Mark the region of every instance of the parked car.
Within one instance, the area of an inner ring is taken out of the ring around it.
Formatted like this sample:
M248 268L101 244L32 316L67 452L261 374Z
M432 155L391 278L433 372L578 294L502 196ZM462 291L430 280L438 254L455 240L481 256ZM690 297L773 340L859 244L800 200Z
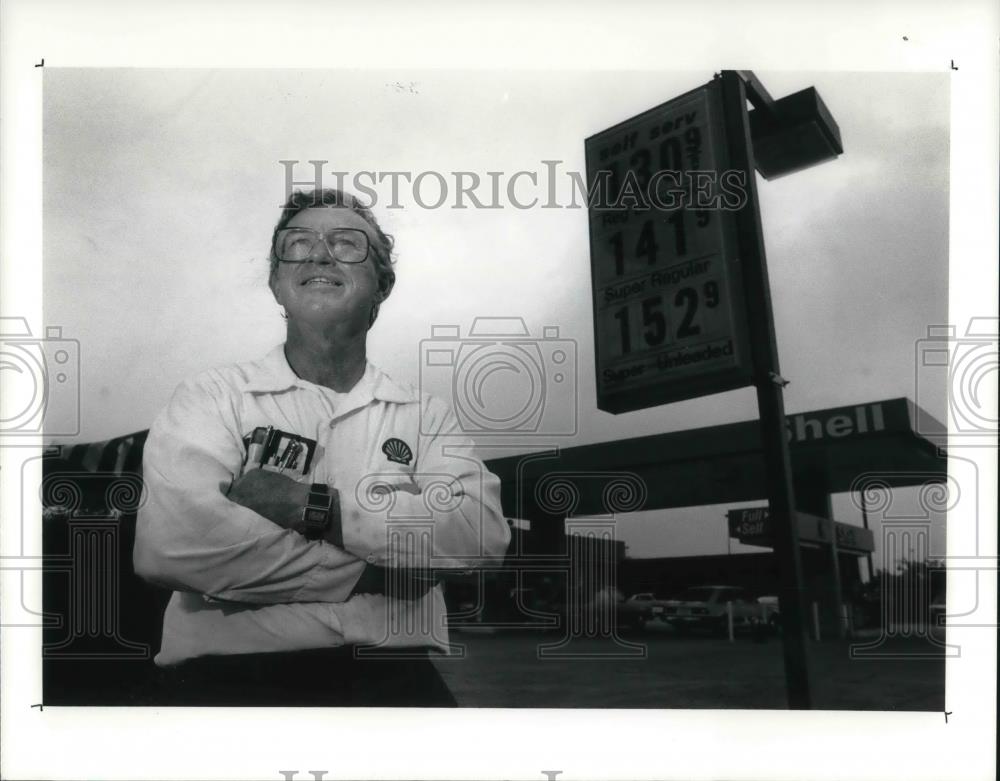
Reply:
M757 597L757 603L761 606L760 613L760 621L772 635L780 632L781 624L778 596L768 595Z
M734 631L743 631L752 629L760 619L761 607L744 588L724 585L708 585L689 587L664 604L663 617L667 623L680 633L696 630L707 630L723 634L728 632L727 603L732 603Z
M654 619L662 619L669 603L656 597L652 592L643 592L632 595L618 604L618 626L627 629L643 629L647 622Z

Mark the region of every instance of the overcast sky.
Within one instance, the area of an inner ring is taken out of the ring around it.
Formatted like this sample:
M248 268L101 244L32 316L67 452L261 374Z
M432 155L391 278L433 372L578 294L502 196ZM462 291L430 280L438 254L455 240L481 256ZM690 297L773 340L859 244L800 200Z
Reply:
M388 181L374 212L397 242L397 285L369 339L369 357L390 373L454 401L448 372L422 372L421 345L436 324L458 325L465 336L476 317L522 318L532 336L553 325L576 350L575 401L556 395L553 403L577 408L575 435L548 441L567 446L755 418L755 395L748 389L617 416L595 410L587 213L581 209L516 208L456 210L452 171L513 173L522 169L545 176L544 160L562 160L560 171L584 171L583 138L710 80L709 72L477 72L279 71L45 69L44 80L44 320L81 344L81 441L98 440L146 428L181 379L213 365L258 357L283 338L283 321L266 285L266 253L286 182L280 160L300 160L295 179L311 179L310 159L329 160L324 171L441 171L453 184L442 208L422 208L403 181L400 210L389 208ZM913 355L928 326L947 322L949 111L947 75L919 74L757 72L775 98L815 85L839 125L846 153L835 161L759 186L782 371L791 382L785 393L786 410L793 412L917 394ZM621 527L633 554L725 552L723 527L707 532L699 514L676 512L666 538L661 515L642 514ZM943 420L945 387L920 387L920 403ZM425 177L422 201L436 201L437 185ZM561 178L557 201L569 203L569 179ZM523 201L546 192L522 183Z

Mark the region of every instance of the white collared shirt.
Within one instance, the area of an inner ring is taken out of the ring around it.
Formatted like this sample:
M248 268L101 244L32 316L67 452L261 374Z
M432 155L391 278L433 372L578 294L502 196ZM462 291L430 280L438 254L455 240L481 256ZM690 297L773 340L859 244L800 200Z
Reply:
M471 568L502 560L511 536L501 510L499 480L484 467L449 407L440 400L394 381L369 363L363 377L348 393L339 395L295 376L280 345L261 360L208 370L182 383L151 428L144 450L143 471L147 494L138 514L134 560L139 575L175 590L165 613L163 640L156 664L168 666L199 655L298 650L352 644L432 647L447 652L448 644L442 586L411 600L350 594L366 563L387 567ZM225 490L241 472L245 454L244 437L261 425L317 440L316 453L301 483L325 482L339 491L344 551L324 541L312 541L226 499Z

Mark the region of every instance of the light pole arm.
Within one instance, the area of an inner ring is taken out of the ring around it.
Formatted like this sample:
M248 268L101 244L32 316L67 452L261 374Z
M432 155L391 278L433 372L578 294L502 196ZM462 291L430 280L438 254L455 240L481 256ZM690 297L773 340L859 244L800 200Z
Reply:
M744 81L747 97L754 108L769 116L773 117L775 113L775 102L762 83L751 70L745 70L743 71L736 71L740 78Z

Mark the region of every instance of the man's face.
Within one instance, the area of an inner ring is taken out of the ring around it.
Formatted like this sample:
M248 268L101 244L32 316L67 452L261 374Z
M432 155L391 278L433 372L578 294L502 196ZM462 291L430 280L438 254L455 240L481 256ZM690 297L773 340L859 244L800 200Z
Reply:
M364 263L351 264L335 261L331 256L324 242L319 242L310 256L310 262L294 263L280 262L270 281L270 286L277 302L283 306L290 321L308 321L318 325L355 322L362 330L367 329L372 305L385 297L378 287L372 250ZM337 228L349 228L364 231L372 245L376 240L372 229L363 218L348 208L329 206L324 208L307 208L296 214L288 223L289 228L308 228L321 233Z

